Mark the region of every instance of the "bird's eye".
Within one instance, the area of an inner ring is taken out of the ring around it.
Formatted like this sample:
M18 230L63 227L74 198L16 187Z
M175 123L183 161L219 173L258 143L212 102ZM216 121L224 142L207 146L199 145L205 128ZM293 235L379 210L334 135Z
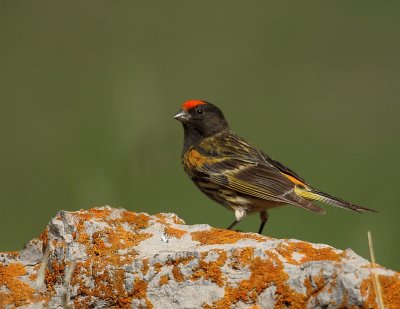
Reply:
M199 108L196 110L197 114L203 114L203 109Z

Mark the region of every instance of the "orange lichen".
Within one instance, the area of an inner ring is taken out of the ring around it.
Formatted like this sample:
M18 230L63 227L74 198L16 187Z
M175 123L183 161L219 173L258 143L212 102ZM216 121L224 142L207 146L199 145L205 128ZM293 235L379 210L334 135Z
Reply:
M167 261L166 264L167 265L177 265L181 264L186 265L195 258L193 257L195 256L189 256L185 257L181 257L171 260ZM154 265L157 267L158 262ZM161 266L162 268L162 265Z
M64 275L65 271L65 264L60 264L58 260L54 260L49 262L48 261L48 266L45 271L45 275L44 282L47 288L47 289L51 294L55 292L55 286L58 284L62 284L63 282Z
M78 286L78 293L81 296L73 301L76 308L85 308L90 307L95 303L95 299L99 298L105 301L112 306L120 308L131 308L132 294L125 290L125 271L114 264L106 257L102 258L96 257L89 260L77 263L70 284ZM93 285L85 280L85 278L90 277ZM109 268L110 265L116 268Z
M72 214L77 228L73 233L74 240L82 244L86 249L87 258L77 262L70 282L78 296L73 298L74 308L91 308L100 298L111 308L131 308L133 299L138 299L143 307L152 308L153 306L147 297L148 287L147 276L162 271L158 284L163 286L173 279L177 282L192 280L206 280L224 288L224 296L210 304L203 304L207 308L229 308L240 302L253 309L261 308L257 304L260 295L267 287L275 286L275 308L304 308L311 297L315 297L327 286L322 274L304 279L306 294L298 293L288 285L288 276L283 266L283 261L296 265L311 261L329 261L340 262L345 254L328 247L317 248L308 243L289 241L280 244L274 249L265 252L268 258L255 256L255 247L247 247L233 250L230 259L227 251L219 249L204 251L197 259L197 253L192 256L179 258L172 257L163 264L159 262L152 264L148 258L143 258L140 271L132 267L136 254L135 247L142 241L153 235L142 231L155 221L165 225L165 233L179 239L188 232L172 226L171 219L176 223L184 223L177 217L170 217L162 214L156 215L156 220L145 214L138 214L119 210L117 218L111 209L94 209L86 211L80 211ZM25 305L40 298L47 301L55 294L55 288L64 284L65 274L71 263L55 260L54 253L48 262L45 274L45 281L47 292L45 296L35 292L28 284L21 281L19 277L23 276L32 281L36 280L40 263L24 268L22 264L16 263L5 266L0 263L0 286L4 287L0 293L0 309L10 304L15 305ZM242 239L248 239L264 243L267 237L217 229L210 230L190 233L192 239L203 245L232 244ZM400 273L392 276L379 276L386 308L397 308L400 301ZM366 308L377 308L376 298L371 278L362 281L361 290ZM221 269L227 262L233 270L240 270L244 268L251 273L248 279L233 283L227 282L226 277ZM64 240L53 239L51 248L66 253L66 247ZM86 220L106 223L94 227L96 231L88 235L85 226ZM342 304L335 304L342 308L349 308L349 301L345 292ZM49 237L47 228L40 237L46 247ZM170 274L164 274L164 266L173 268ZM127 280L133 281L132 290L127 289ZM190 271L182 266L194 260L190 267ZM18 252L6 253L11 257L16 257ZM329 289L337 283L332 279ZM294 252L300 253L297 258ZM130 269L128 274L125 269ZM127 228L127 224L133 228Z
M122 218L117 220L110 220L112 221L116 221L120 223L125 222L132 226L133 224L133 228L136 230L144 229L148 227L149 226L150 216L140 213L138 214L133 212L125 211L123 212L122 213Z
M289 242L282 243L277 246L276 250L279 254L283 256L288 263L296 265L311 261L335 261L339 262L343 256L343 253L336 253L334 249L329 247L323 248L316 248L312 246L312 244L304 242ZM296 252L302 255L300 261L296 260L292 256L294 252Z
M135 235L138 233L129 232L124 229L121 224L124 223L128 223L136 232L149 226L150 217L148 215L125 211L121 212L120 218L114 219L110 219L109 216L112 210L106 209L98 209L94 208L86 211L79 211L72 214L79 220L76 222L77 230L74 234L74 238L79 242L86 245L91 240L85 229L84 223L87 221L101 221L108 222L111 228L100 231L100 233L105 230L108 235L109 241L117 243L118 249L126 248L131 245L135 245L143 239L131 235ZM113 232L116 228L117 232ZM144 235L143 233L138 235Z
M221 270L221 268L224 264L227 259L227 253L222 250L210 250L212 251L202 253L202 257L200 260L198 266L194 270L193 274L191 278L193 280L198 280L199 278L203 278L210 281L215 283L222 288L225 282L225 278ZM206 261L205 259L208 254L213 251L218 253L219 255L216 261Z
M146 258L142 260L142 274L145 275L146 275L150 268L149 264L149 260L150 259Z
M29 276L29 280L33 281L32 282L36 280L37 280L37 273L33 273Z
M169 280L169 276L167 275L163 275L160 277L159 284L161 286L167 284Z
M308 277L304 279L304 283L303 283L306 288L307 294L311 294L313 290L313 289L310 278Z
M95 237L96 244L93 249L89 250L91 258L76 265L74 273L71 280L71 285L78 285L78 292L82 297L75 299L75 307L79 308L84 307L90 307L93 303L94 296L106 301L110 304L114 304L117 308L131 308L131 301L133 296L125 288L125 271L122 267L133 262L134 255L121 257L110 250L117 250L113 246L109 247L105 246L103 240ZM94 287L88 286L86 281L82 278L89 277L94 284ZM146 272L146 263L142 271Z
M390 276L379 275L378 278L381 286L384 306L389 309L395 309L399 308L400 300L400 275L398 272L396 275ZM372 273L371 276L363 281L360 288L361 290L361 294L365 300L365 307L370 308L377 308L378 305L376 301L376 293L373 284Z
M362 281L360 289L362 297L365 299L365 304L371 306L369 307L374 308L378 306L376 300L376 294L373 285L372 273L371 276L366 279Z
M111 210L110 209L102 208L90 208L92 209L84 210L80 210L72 213L73 216L80 219L84 221L97 220L103 221L107 221L108 218L111 212ZM58 219L61 220L61 218Z
M254 252L254 248L252 247L247 247L243 248L237 249L232 252L233 261L232 261L230 266L234 269L240 269L245 265L248 263L249 259L253 256Z
M240 240L244 239L248 239L255 240L259 242L264 242L266 239L260 235L244 233L229 230L225 230L212 228L208 231L203 231L191 232L191 236L194 241L198 241L203 245L226 244L231 244L235 243Z
M14 306L16 307L28 304L32 300L34 296L34 289L28 284L19 279L20 276L23 276L27 274L25 267L20 263L13 263L6 265L0 263L0 286L6 287L8 291L0 291L0 308L4 308L8 305Z
M1 254L7 256L8 258L13 259L18 258L16 257L20 254L19 253L18 251L4 251L6 252L1 252Z
M343 290L343 299L339 307L341 309L346 309L348 308L353 309L358 308L354 305L350 307L349 304L349 299L348 294L346 290Z
M117 225L110 228L105 228L102 230L93 233L91 237L87 238L87 242L85 243L86 251L89 256L103 256L112 254L119 250L124 249L130 249L134 251L134 247L136 246L142 241L152 236L151 234L147 233L135 233L130 231L126 231L121 225ZM114 256L118 259L118 254Z
M381 284L383 292L383 298L384 302L388 309L389 308L397 308L400 304L400 274L397 273L396 275L392 276L379 276L379 280Z
M108 255L119 249L131 249L134 254L134 247L136 246L142 241L152 236L150 233L140 233L140 230L148 228L151 217L147 214L122 211L117 218L109 218L112 210L108 209L99 209L94 208L86 211L81 210L73 213L74 217L78 219L75 224L77 229L73 234L73 238L78 242L84 245L89 256L95 255L96 256ZM85 225L86 221L102 221L107 222L110 227L107 227L90 235L86 232ZM132 231L127 230L123 227L122 223L126 223L132 227ZM158 218L164 218L166 217L160 214ZM175 234L178 235L179 230L176 229ZM176 216L176 221L179 221Z
M170 217L165 214L161 213L153 215L158 219L156 221L159 223L166 225L170 225L170 223L168 223L168 219L169 220L172 218L173 223L178 224L185 224L185 222L173 213L171 217Z
M154 269L157 273L160 272L161 269L163 265L160 263L158 262L154 264L153 267Z
M78 243L86 244L89 240L89 236L84 230L80 230L79 234L77 233L75 233L74 238Z
M267 251L268 259L262 259L249 254L250 251L245 251L236 262L240 264L244 267L248 267L251 273L249 279L243 280L234 286L227 284L225 290L224 297L216 301L212 305L206 304L205 307L212 308L229 308L240 301L249 304L255 304L260 293L273 284L276 288L276 292L277 296L275 304L276 308L288 307L297 308L301 308L305 306L307 300L306 295L294 291L287 283L288 277L287 273L284 271L283 264L275 253Z
M46 228L41 234L39 237L39 238L42 242L43 244L43 248L46 248L48 244L49 237L48 232L49 234L49 229L47 226Z
M185 221L178 217L177 215L173 214L172 213L172 217L173 223L178 224L185 224Z
M184 280L184 276L182 274L178 265L174 265L173 269L172 270L172 274L176 282L183 282Z
M147 295L147 291L148 283L145 281L138 278L135 278L134 283L134 285L132 293L133 298L142 299L140 298L145 298Z
M185 265L189 263L190 261L194 259L194 257L192 256L188 256L190 257L179 258L167 262L166 265L173 265L172 274L176 282L183 282L185 279L182 273L181 273L179 265L181 264Z
M154 215L157 219L156 222L166 225L169 225L167 221L167 217L165 215L161 214L156 214Z
M179 229L168 226L168 227L165 228L164 232L170 236L180 239L184 236L183 235L187 233L186 231Z
M306 288L307 293L306 293L308 297L316 297L323 289L326 285L325 279L323 277L319 276L315 276L311 277L306 277L304 280L304 285Z
M84 308L92 306L97 298L104 300L112 307L121 308L131 308L131 303L133 298L143 298L150 309L151 305L148 301L141 293L145 293L143 284L137 276L135 279L135 288L130 292L125 289L125 271L122 266L132 263L136 254L135 247L142 241L152 236L152 234L139 232L143 229L149 226L150 216L143 214L138 214L126 211L122 211L119 217L110 219L111 210L107 209L95 209L97 210L82 211L74 213L77 228L74 237L76 241L83 244L89 257L86 261L78 262L71 279L71 285L77 285L80 297L74 299L74 304L76 308ZM85 226L85 220L97 221L96 220L107 222L108 226L89 235L86 231ZM148 259L144 259L142 270L143 276L147 273L150 267ZM122 256L118 254L118 250L126 250L127 253ZM94 285L89 284L85 278L90 278ZM127 223L132 229L126 229L123 223ZM55 281L55 278L50 278L47 282Z
M148 300L147 295L147 291L148 283L145 281L138 278L135 278L134 282L134 286L131 295L132 293L132 298L137 299L141 299L145 300L146 306L145 308L150 309L154 308L153 307L152 303Z

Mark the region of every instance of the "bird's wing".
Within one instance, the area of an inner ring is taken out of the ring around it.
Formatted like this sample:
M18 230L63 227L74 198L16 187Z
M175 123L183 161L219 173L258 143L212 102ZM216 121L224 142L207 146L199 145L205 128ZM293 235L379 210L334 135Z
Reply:
M241 193L262 199L295 205L319 213L324 213L323 209L313 204L308 200L296 194L295 188L301 181L290 175L286 174L269 162L264 159L262 154L251 146L236 136L233 137L237 140L233 141L231 137L216 141L209 140L188 151L186 162L190 165L189 169L194 169L207 177L209 181L231 189Z
M286 177L278 170L274 169L269 166L261 164L256 165L231 158L224 162L219 162L216 171L214 166L205 164L201 169L209 173L211 181L218 183L241 193L256 197L262 199L290 204L320 213L324 213L323 209L313 204L308 200L298 195L295 190L296 184ZM237 169L224 169L224 165L236 165Z
M275 167L288 177L292 177L291 178L296 180L299 185L300 183L304 186L309 187L308 183L301 177L295 172L286 166L281 163L277 161L272 159L271 157L266 154L262 152L260 152L265 160L267 162Z

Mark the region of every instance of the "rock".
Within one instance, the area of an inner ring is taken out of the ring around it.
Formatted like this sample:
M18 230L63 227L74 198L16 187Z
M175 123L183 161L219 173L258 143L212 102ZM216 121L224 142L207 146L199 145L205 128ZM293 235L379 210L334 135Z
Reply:
M206 225L188 226L174 214L159 214L152 216L104 206L75 212L61 211L53 218L39 238L30 241L21 252L0 252L0 308L203 308L377 308L377 299L373 283L372 271L377 275L382 289L383 299L386 308L400 308L400 274L369 262L348 249L344 251L322 244L314 244L293 239L275 239L255 234L216 229Z

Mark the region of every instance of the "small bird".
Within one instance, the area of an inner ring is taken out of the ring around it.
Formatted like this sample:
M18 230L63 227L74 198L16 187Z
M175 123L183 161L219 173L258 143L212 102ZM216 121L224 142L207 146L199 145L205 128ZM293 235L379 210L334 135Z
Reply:
M355 205L344 200L319 191L311 186L295 172L254 147L230 130L229 126L221 110L211 103L201 100L189 100L182 104L181 109L173 117L182 123L184 130L184 143L182 157L182 164L185 171L197 187L211 199L229 209L234 211L235 220L227 229L231 229L248 214L259 212L261 223L257 233L261 234L268 219L268 209L288 204L321 214L325 213L324 209L312 203L312 201L324 202L333 206L357 212L377 212L374 210Z

